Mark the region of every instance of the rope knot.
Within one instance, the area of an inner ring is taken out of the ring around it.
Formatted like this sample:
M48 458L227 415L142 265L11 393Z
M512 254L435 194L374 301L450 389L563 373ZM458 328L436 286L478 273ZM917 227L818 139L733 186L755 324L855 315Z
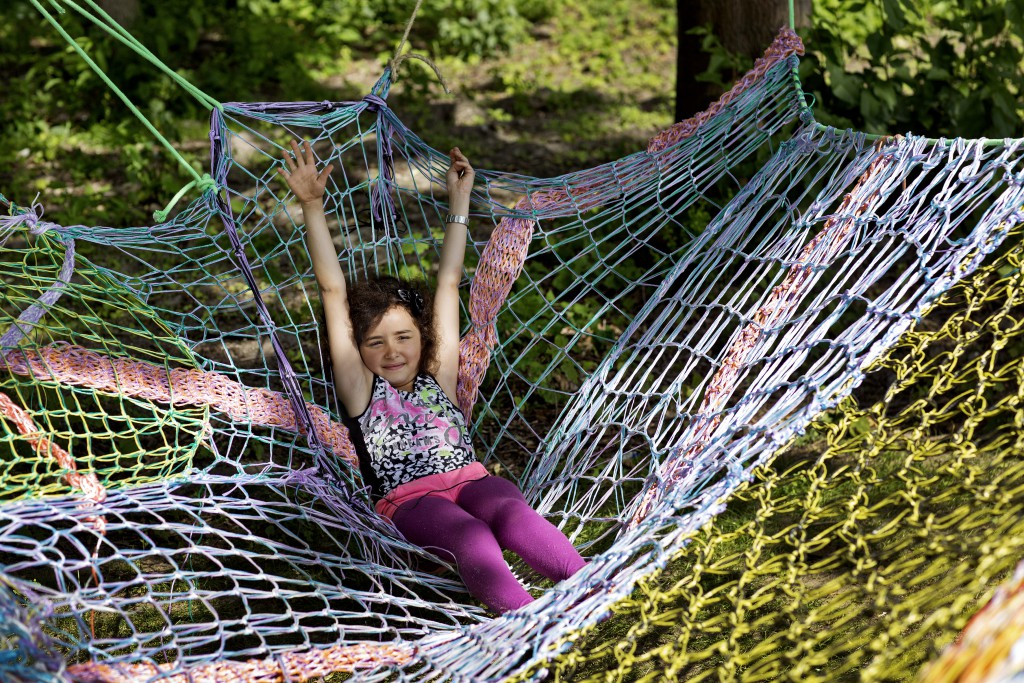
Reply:
M367 102L367 108L372 111L379 111L387 108L386 100L372 93L367 95L363 99L363 101Z
M219 187L216 181L208 174L203 174L203 177L198 177L186 185L173 197L165 208L154 212L153 217L158 223L162 223L167 220L172 209L183 196L194 187L202 193L212 190L217 191Z
M29 226L29 232L34 235L41 235L54 228L60 227L56 224L51 222L41 221L34 217L25 223Z
M28 231L33 234L41 234L45 231L38 224L38 216L32 212L27 212L18 216L23 220L19 221L30 230Z
M0 231L7 232L15 229L20 226L25 226L32 235L40 235L52 229L61 227L58 224L41 220L43 213L43 208L41 204L37 202L26 208L23 212L7 216L0 216Z
M211 177L208 173L204 173L200 180L197 183L196 188L202 193L212 190L218 190L218 185L215 179Z

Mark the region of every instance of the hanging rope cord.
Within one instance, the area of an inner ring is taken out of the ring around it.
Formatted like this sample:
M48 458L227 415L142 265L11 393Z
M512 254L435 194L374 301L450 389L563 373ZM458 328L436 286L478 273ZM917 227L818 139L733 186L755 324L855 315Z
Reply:
M416 53L410 52L404 55L402 52L410 33L417 14L422 4L422 0L418 0L407 23L401 41L396 49L394 57L390 61L388 65L391 73L391 80L396 81L399 67L405 59L410 58L417 59L427 64L433 70L444 90L446 94L451 94L446 82L437 65L426 56Z
M173 207L183 196L195 187L204 192L217 189L217 182L208 174L200 174L187 162L153 124L116 85L38 0L29 0L32 4L112 91L186 170L194 179L177 193L163 210L154 213L154 219L161 222L165 220ZM96 14L89 11L73 0L61 0L68 6L121 42L169 76L180 86L208 109L223 110L223 105L187 81L160 60L92 0L83 0ZM65 14L66 10L55 0L46 0L58 13Z

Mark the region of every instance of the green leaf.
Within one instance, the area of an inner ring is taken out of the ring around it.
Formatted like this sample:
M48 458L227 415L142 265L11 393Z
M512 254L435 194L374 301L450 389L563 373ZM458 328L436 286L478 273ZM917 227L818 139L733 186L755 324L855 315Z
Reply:
M858 102L860 97L861 81L859 77L848 74L841 71L830 71L832 92L838 99L851 104Z
M879 86L874 89L874 95L890 110L897 108L898 97L894 87L887 84L883 86Z
M902 31L907 25L906 13L900 0L883 0L882 5L885 19L886 27L892 31L897 33Z
M892 43L885 35L879 32L869 34L865 43L868 50L872 58L876 60L881 59L892 51Z
M879 100L871 91L865 90L860 93L860 111L866 120L879 121L883 120L883 109Z

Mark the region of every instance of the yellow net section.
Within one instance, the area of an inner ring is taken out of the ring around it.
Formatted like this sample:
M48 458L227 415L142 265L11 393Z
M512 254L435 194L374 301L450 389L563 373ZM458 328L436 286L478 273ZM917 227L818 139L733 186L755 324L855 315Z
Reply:
M875 365L856 395L820 419L729 499L726 512L691 538L685 549L616 606L610 619L589 632L550 665L550 681L763 681L908 680L941 654L1024 555L1024 278L1020 269L1024 254L1019 230L1007 239L1008 248L986 268L948 292L883 361Z

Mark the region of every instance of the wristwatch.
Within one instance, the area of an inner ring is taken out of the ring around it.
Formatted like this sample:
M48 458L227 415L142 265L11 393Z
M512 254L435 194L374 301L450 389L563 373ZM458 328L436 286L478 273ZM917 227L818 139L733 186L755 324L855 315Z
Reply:
M468 226L468 216L452 214L447 214L445 217L445 224L456 223L462 224Z

